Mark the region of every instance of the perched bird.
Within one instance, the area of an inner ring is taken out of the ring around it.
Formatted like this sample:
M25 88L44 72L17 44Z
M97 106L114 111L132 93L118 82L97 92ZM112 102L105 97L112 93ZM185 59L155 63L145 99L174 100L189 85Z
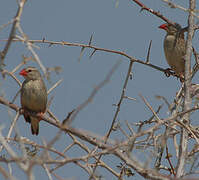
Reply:
M180 77L181 82L184 78L185 65L185 61L184 58L186 49L185 47L184 32L181 32L182 27L178 24L175 25L175 26L168 24L162 24L162 25L158 27L166 31L167 33L164 40L164 51L167 62L173 71L175 72L176 76Z
M38 135L39 131L39 123L40 119L37 118L29 115L28 113L27 115L27 111L31 113L44 113L46 109L47 101L47 91L43 80L39 71L34 67L28 67L22 70L21 70L19 74L23 76L25 79L22 85L21 90L21 105L24 110L24 117L26 121L27 122L31 123L31 130L33 135Z

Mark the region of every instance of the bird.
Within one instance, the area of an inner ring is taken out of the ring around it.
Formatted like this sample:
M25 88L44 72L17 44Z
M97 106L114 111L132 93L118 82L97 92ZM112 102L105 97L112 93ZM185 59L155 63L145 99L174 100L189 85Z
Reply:
M29 67L22 69L19 74L24 77L25 80L23 81L21 89L21 99L20 97L22 109L24 110L24 117L25 121L31 124L31 131L33 135L38 135L39 133L39 123L41 119L40 119L37 117L31 116L30 113L36 113L34 114L41 113L45 113L47 104L47 90L45 84L41 75L39 71L34 67Z
M161 25L160 24L159 28L165 30L167 33L164 39L164 52L167 62L171 68L175 73L176 76L180 78L181 82L182 81L184 80L185 62L185 56L186 50L184 36L184 32L183 32L181 27L179 24L175 23L175 25L171 25L171 24L166 23Z

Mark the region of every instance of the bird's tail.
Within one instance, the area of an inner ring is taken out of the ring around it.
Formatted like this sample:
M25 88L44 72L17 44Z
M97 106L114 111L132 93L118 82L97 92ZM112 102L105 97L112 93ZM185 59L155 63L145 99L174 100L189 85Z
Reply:
M38 118L32 117L31 118L31 129L33 136L34 134L37 135L39 134L39 122Z

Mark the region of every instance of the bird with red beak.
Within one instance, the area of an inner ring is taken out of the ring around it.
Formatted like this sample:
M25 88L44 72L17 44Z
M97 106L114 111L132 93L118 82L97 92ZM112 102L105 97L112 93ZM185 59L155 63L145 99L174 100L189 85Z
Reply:
M23 76L25 79L22 85L21 90L21 105L24 110L24 116L25 120L31 124L31 130L33 135L38 135L39 133L39 123L40 119L36 117L29 115L32 113L43 113L46 111L47 99L47 91L41 75L39 71L34 67L28 67L22 70L21 70L19 74Z
M180 79L182 81L184 80L185 62L184 58L185 54L185 49L186 51L185 45L184 34L185 33L181 32L181 27L179 24L173 25L169 24L165 23L167 24L163 24L158 28L165 30L167 34L166 35L164 39L164 51L167 62L171 68L175 73Z

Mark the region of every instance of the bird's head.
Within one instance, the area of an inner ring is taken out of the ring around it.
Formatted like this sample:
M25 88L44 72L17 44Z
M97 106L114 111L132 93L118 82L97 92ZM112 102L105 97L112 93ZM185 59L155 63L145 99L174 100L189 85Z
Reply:
M39 71L34 67L26 67L28 68L23 68L25 69L21 70L19 74L23 76L25 79L32 80L36 80L41 78L41 75Z
M181 26L180 25L176 23L175 26L167 23L165 24L163 24L159 26L159 28L164 30L168 33L166 34L173 35L174 35L181 30Z

